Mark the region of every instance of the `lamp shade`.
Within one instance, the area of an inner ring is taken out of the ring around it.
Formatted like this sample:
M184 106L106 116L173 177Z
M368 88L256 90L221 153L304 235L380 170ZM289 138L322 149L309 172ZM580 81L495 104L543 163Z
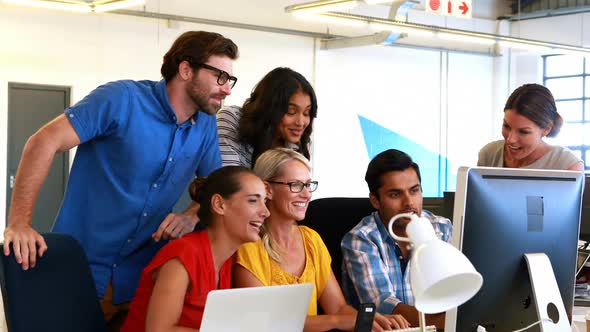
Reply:
M471 263L461 252L451 245L437 238L429 220L409 213L395 215L389 222L389 232L395 240L412 243L413 247L410 262L410 281L415 300L416 309L425 313L438 313L446 311L462 304L474 296L479 290L483 283L483 278L475 269ZM393 231L393 224L400 218L407 218L412 219L406 228L407 238L398 236Z

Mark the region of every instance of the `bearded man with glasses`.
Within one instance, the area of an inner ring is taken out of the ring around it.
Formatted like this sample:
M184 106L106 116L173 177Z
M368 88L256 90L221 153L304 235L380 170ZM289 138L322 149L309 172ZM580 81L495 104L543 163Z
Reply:
M164 57L161 72L163 78L160 82L127 80L111 82L101 86L32 135L26 144L18 170L4 240L4 254L9 255L12 246L17 261L25 270L32 267L48 248L42 236L31 227L31 218L36 199L56 153L77 147L65 195L53 231L71 235L81 243L87 255L105 317L109 321L113 315L126 308L137 287L141 272L166 240L179 237L193 230L198 221L194 205L179 215L170 213L172 208L195 175L204 177L221 166L215 118L223 99L228 96L237 80L231 73L233 62L238 56L238 48L232 41L215 32L189 31L178 37Z

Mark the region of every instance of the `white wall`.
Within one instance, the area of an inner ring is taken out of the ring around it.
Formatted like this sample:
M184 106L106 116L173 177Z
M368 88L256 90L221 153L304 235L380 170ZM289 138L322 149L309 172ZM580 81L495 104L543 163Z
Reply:
M590 32L587 30L590 23L590 14L586 13L584 14L577 14L549 17L534 19L513 22L511 25L511 35L516 37L540 40L580 46L590 46Z
M481 56L475 56L455 53L449 55L448 60L448 126L448 156L451 162L451 168L455 174L459 166L467 166L476 165L479 148L490 141L490 137L496 137L500 131L501 123L497 122L494 115L498 107L493 95L494 87L498 83L495 74L503 73L494 71L494 58Z
M321 51L318 58L318 77L317 92L321 99L321 111L318 116L314 156L315 176L323 182L316 196L368 196L368 191L363 177L369 161L359 123L358 114L404 136L412 138L434 151L438 151L439 128L440 60L440 51L421 51L405 48L368 46L366 47ZM335 169L338 169L340 176L333 176Z
M494 72L494 57L403 48L370 46L366 47L323 51L319 52L317 74L318 78L317 91L319 97L320 109L315 129L314 158L315 176L322 181L315 197L336 196L365 196L369 193L363 177L369 160L357 115L365 117L421 145L431 151L450 159L449 172L455 174L460 165L476 165L478 149L499 131L500 125L493 122L493 112L497 104L492 93L496 75L504 75L505 69ZM401 148L392 143L388 148Z

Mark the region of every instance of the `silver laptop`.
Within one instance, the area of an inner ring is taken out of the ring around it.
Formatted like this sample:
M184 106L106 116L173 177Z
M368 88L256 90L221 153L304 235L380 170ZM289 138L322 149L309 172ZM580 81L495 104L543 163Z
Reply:
M239 331L274 332L278 331L287 332L302 332L313 288L311 283L292 285L243 288L211 291L207 297L200 330L202 332L234 332Z

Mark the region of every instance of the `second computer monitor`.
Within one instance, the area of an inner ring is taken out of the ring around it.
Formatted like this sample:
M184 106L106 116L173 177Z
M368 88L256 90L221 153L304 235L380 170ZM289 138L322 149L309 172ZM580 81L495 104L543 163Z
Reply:
M473 298L455 310L448 311L445 331L476 331L478 325L485 327L488 332L499 331L511 331L528 326L538 320L526 262L523 255L527 253L544 253L549 257L567 314L571 318L572 311L582 191L584 182L583 174L578 172L495 168L460 168L455 200L453 242L467 257L484 279L483 287Z
M582 203L582 211L580 227L580 235L579 237L581 241L590 242L590 176L586 175L585 181L585 185Z

